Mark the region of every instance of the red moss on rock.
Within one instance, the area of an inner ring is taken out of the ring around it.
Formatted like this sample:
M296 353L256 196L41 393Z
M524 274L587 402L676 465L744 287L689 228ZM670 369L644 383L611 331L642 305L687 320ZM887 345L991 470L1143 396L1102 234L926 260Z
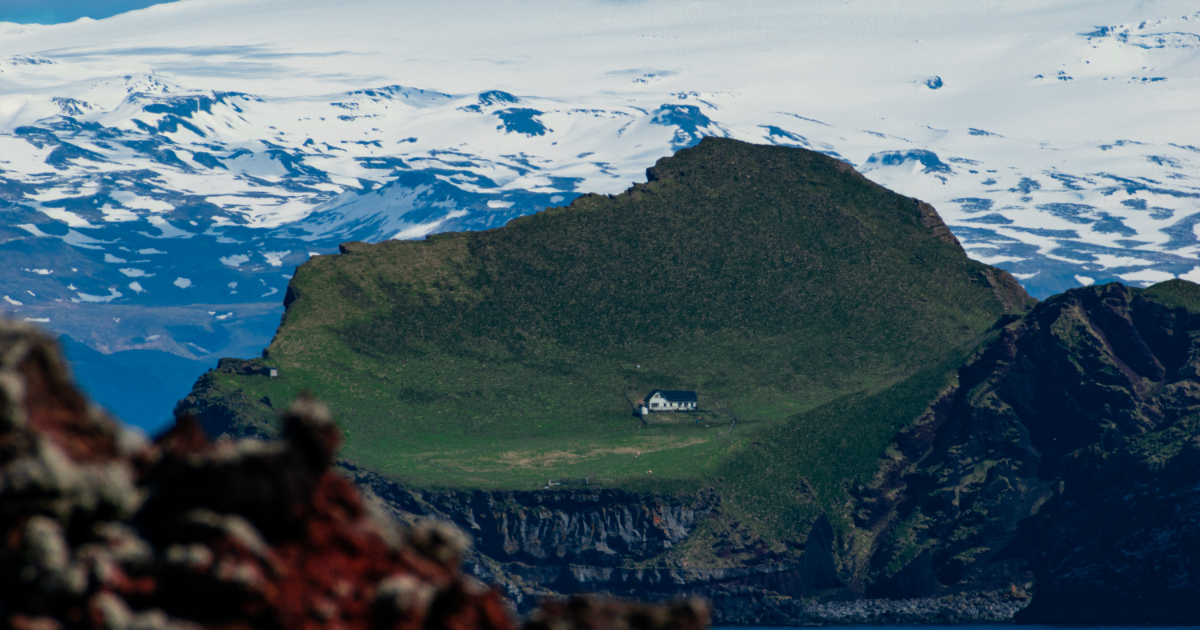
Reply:
M508 630L514 626L500 594L458 571L457 534L442 524L427 524L407 532L392 520L377 517L351 484L331 470L341 433L322 404L304 397L286 414L284 438L276 442L236 441L211 442L193 418L183 418L152 445L135 437L88 403L71 382L54 343L27 326L0 322L0 529L0 612L6 627L33 630L67 628L172 628L199 627L337 630L425 628ZM410 535L423 545L407 544Z

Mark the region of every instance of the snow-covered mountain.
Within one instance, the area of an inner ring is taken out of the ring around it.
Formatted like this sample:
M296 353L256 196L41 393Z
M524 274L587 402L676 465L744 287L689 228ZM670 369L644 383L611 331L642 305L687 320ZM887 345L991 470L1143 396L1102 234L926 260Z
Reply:
M438 231L489 228L587 192L615 193L640 180L655 160L710 135L815 149L846 161L889 188L933 203L974 258L1011 270L1035 296L1114 278L1137 286L1177 276L1200 281L1200 14L1192 1L1063 1L985 2L852 0L838 5L768 0L756 3L509 0L424 3L377 0L183 0L113 17L51 26L0 24L0 310L62 331L103 352L151 348L195 359L257 352L275 331L284 287L295 265L344 241L419 238Z

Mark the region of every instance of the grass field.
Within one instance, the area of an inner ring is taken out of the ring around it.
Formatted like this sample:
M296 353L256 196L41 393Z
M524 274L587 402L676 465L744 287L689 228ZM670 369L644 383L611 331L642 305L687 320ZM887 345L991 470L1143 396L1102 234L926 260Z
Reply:
M616 197L588 196L487 232L442 234L423 241L344 245L343 255L315 257L299 269L289 288L286 316L264 362L281 370L278 378L210 372L197 395L225 405L245 423L269 426L276 410L305 390L328 402L348 436L342 457L416 488L540 488L552 483L591 483L667 493L719 487L729 514L742 514L773 540L800 540L816 512L836 510L848 483L871 478L891 436L921 413L963 358L1003 314L1022 313L1030 301L1010 277L967 258L957 243L936 233L917 201L885 190L828 156L801 150L708 139L652 168L650 181ZM626 395L637 400L654 389L696 389L703 409L695 414L651 414L646 424L632 414Z

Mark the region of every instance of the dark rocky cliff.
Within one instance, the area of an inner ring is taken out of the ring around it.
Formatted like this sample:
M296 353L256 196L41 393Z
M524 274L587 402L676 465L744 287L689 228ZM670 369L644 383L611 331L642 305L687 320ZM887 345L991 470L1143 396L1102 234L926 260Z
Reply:
M577 489L518 492L434 492L409 489L376 474L344 463L346 474L385 503L399 520L413 522L427 517L454 522L474 537L475 547L463 556L466 570L482 580L500 585L519 611L527 611L544 598L573 593L594 592L648 600L668 600L683 594L704 596L714 602L713 621L726 624L877 623L1008 621L1026 602L1003 593L970 593L942 599L865 600L839 577L836 556L837 535L823 516L813 525L800 557L715 568L692 567L660 559L663 553L692 534L701 519L717 517L721 510L719 493L707 491L685 496L642 494L610 489Z
M897 438L874 483L856 490L854 543L863 546L867 596L898 598L1010 587L1014 593L1034 592L1033 605L1018 616L1021 621L1088 623L1198 622L1200 613L1186 603L1200 593L1192 561L1198 540L1196 491L1200 419L1200 314L1185 307L1200 291L1198 286L1177 280L1144 292L1115 284L1074 290L1046 301L1025 318L1004 328L995 340L959 370L959 382L932 405L928 413Z

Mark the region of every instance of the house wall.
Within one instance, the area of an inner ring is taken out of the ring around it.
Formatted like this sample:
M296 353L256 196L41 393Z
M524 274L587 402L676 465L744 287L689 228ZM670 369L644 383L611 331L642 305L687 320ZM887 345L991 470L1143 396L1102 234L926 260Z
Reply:
M695 409L696 403L684 403L672 402L668 403L661 395L656 394L646 401L647 407L652 411L661 411L688 410Z

